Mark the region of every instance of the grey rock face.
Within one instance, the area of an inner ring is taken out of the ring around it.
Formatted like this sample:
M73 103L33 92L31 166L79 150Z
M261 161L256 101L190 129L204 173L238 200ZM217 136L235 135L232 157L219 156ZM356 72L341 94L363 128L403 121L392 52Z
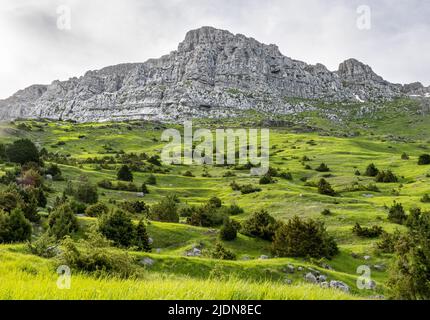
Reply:
M413 86L404 87L387 82L373 72L371 68L353 59L348 60L341 64L338 72L331 72L322 64L312 65L283 56L276 45L262 44L254 39L209 27L205 27L189 32L176 51L157 59L151 59L144 63L116 65L96 71L90 71L80 78L73 78L63 82L55 81L49 85L36 85L18 92L10 98L0 101L0 119L7 120L18 118L40 118L73 120L82 122L133 119L172 121L201 116L216 117L234 116L238 111L253 109L280 114L296 113L305 111L306 107L298 103L289 102L288 98L316 98L331 101L362 101L388 99L405 94L418 93L425 95L430 89Z

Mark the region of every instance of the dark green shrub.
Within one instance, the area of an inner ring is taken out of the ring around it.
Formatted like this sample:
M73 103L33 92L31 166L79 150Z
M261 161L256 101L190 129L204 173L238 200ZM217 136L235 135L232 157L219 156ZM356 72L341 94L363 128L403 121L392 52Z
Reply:
M291 172L284 172L280 173L279 177L289 181L293 180L293 176L292 176Z
M336 194L336 193L332 187L329 182L328 183L325 179L321 179L318 184L318 192L323 195L331 196L335 196Z
M333 214L332 213L329 209L325 209L320 213L325 216L329 216Z
M191 171L187 171L185 172L184 172L183 176L186 177L194 177L193 173Z
M237 237L237 231L235 224L229 219L225 219L225 220L220 230L220 239L226 241L232 241L236 239Z
M150 208L150 217L154 220L164 222L170 222L177 223L179 222L179 218L177 202L171 197L166 197L158 203L154 205Z
M402 204L394 202L393 206L389 209L388 220L394 223L401 224L403 224L405 221L407 217L405 213L405 211Z
M321 172L329 172L330 170L330 169L325 163L321 163L320 166L315 169L316 171Z
M254 213L251 217L243 222L242 227L240 231L243 234L251 237L255 237L271 241L275 233L276 229L278 226L277 222L267 211L263 210Z
M76 272L88 272L95 276L100 277L112 276L122 278L128 278L134 276L136 273L136 269L133 263L133 259L125 252L112 249L109 246L109 242L100 235L90 235L88 240L81 240L76 244L70 237L62 241L62 245L63 251L60 257L60 263L68 266Z
M0 211L0 243L9 243L22 242L30 240L32 232L32 227L30 222L25 217L23 213L20 209L14 209L10 212Z
M29 162L33 162L38 163L40 162L39 156L39 152L37 148L32 141L26 139L22 139L14 142L6 147L6 155L10 162L17 163L23 165Z
M147 194L149 194L150 193L148 187L147 189L146 183L143 183L141 187L141 192L146 195Z
M374 177L376 177L378 174L379 172L379 168L378 170L374 163L373 163L371 164L367 167L365 172L365 176Z
M409 160L410 158L408 154L404 152L401 156L401 159L404 160Z
M217 197L212 197L208 202L208 204L215 207L216 208L220 208L222 207L222 203L221 199L220 199Z
M390 290L390 298L398 300L430 300L430 275L429 271L430 261L430 214L416 211L415 220L409 227L408 232L400 236L394 247L395 251L395 261L392 266L388 283Z
M156 176L152 174L149 176L148 177L146 181L146 184L151 185L156 185L157 183Z
M121 181L132 182L133 182L133 174L129 167L127 165L123 165L119 170L117 174L117 180Z
M53 236L52 236L48 234L50 233L46 232L40 236L37 240L30 243L29 241L28 246L28 248L32 254L45 258L51 258L57 255L58 251L59 253L57 239Z
M132 221L130 217L125 212L120 210L116 210L106 215L102 215L99 219L98 229L100 233L113 242L116 246L128 248L133 244L134 236L134 226Z
M263 176L262 176L259 181L259 184L262 185L272 184L275 183L275 180L273 179L271 175L267 174Z
M226 208L225 209L225 213L228 215L238 215L244 213L244 209L243 209L236 204L233 204Z
M199 207L193 212L191 216L187 218L187 223L194 226L209 227L213 227L220 226L223 222L226 216L219 210L211 205L206 205Z
M242 185L240 188L241 193L245 195L245 194L249 194L259 192L261 191L261 188L256 187L250 184L246 185Z
M372 226L371 228L365 227L363 227L358 223L357 222L353 228L352 232L357 236L365 238L376 238L380 236L383 232L383 229L379 226Z
M78 221L71 208L69 204L64 204L53 211L50 215L48 221L49 230L49 234L56 237L58 239L62 239L66 236L68 236L78 231L79 227Z
M134 245L137 247L138 251L149 252L153 251L152 250L151 246L145 225L142 219L141 221L140 219L139 223L136 228L135 234Z
M81 178L78 184L74 193L75 198L79 201L86 204L94 204L98 202L98 193L97 186L96 186L89 182L89 180L85 177L81 177Z
M424 154L419 156L418 165L429 165L430 163L430 155L428 154Z
M236 255L231 251L227 249L219 242L217 242L214 249L213 249L211 253L211 257L214 259L227 260L234 260L236 259Z
M323 223L311 219L307 220L303 220L296 216L285 224L281 224L275 233L272 245L272 250L274 254L280 257L302 257L323 258L330 258L334 256L338 253L338 248L334 238L328 235L328 234Z
M386 170L388 171L382 171L378 172L377 176L375 177L375 181L381 183L393 183L398 182L398 178L397 177L391 170Z
M420 201L424 203L430 203L430 196L429 194L425 194L421 199Z
M146 214L149 212L149 208L146 204L145 202L136 200L134 201L126 201L120 204L120 207L124 210L130 212L128 213L137 214Z
M98 217L109 212L109 209L106 204L102 203L97 203L86 208L85 213L86 216L93 217Z

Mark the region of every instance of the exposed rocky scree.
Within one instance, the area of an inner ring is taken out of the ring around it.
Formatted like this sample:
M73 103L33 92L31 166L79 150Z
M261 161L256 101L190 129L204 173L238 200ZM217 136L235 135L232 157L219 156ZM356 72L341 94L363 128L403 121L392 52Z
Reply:
M203 27L187 33L185 40L179 44L178 50L160 58L149 60L145 63L116 65L96 71L89 71L83 77L70 79L63 82L55 81L50 85L35 85L20 91L6 100L0 100L0 119L7 120L19 118L40 118L72 120L83 122L131 119L146 119L172 121L188 118L206 116L210 117L233 116L241 110L253 109L281 114L297 113L303 111L303 105L292 103L288 98L320 99L328 101L374 101L390 99L404 95L430 96L430 87L426 88L418 83L405 86L389 83L373 72L370 67L354 59L347 60L341 64L338 71L332 73L323 64L311 65L283 56L277 46L262 44L254 39L209 27Z

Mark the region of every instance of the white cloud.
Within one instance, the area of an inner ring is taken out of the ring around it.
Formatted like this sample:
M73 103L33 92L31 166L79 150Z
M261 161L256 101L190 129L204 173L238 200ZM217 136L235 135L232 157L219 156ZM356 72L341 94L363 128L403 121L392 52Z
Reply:
M155 58L175 50L187 31L205 25L210 25L253 37L262 42L277 44L285 55L311 63L321 62L333 70L345 59L354 57L372 66L376 72L392 82L404 82L421 81L425 84L430 85L430 44L427 40L430 29L430 2L415 0L406 2L401 0L367 0L372 10L372 30L361 31L356 27L357 7L366 1L319 0L247 0L121 0L20 0L2 0L0 11L0 36L2 47L0 51L0 97L5 98L18 90L35 83L48 83L57 79L64 80L70 77L82 75L85 71L123 62L143 62L149 58ZM70 5L72 12L72 29L66 32L57 29L57 15L56 10L59 5Z

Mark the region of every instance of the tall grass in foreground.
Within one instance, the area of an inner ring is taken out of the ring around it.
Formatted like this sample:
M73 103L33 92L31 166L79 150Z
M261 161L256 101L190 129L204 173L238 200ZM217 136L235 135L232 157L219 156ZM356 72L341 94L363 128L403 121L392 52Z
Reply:
M96 278L89 275L72 273L71 290L60 290L57 286L58 276L55 272L55 264L51 261L23 253L23 247L17 246L2 246L0 250L0 300L151 300L166 300L170 299L187 300L279 300L302 300L306 299L325 300L354 299L355 297L336 290L325 289L307 284L299 284L291 286L278 282L245 280L236 278L212 277L205 279L198 279L147 271L138 279L123 280L110 277Z
M351 299L354 297L335 290L324 289L310 285L304 285L290 286L268 282L255 283L237 279L219 281L211 279L205 280L198 280L190 278L166 278L159 275L150 275L145 279L139 280L97 279L82 275L72 276L71 290L61 290L56 287L56 275L42 274L32 274L17 270L1 274L0 283L0 300L32 300L36 299L49 300L164 300L172 299L185 300L206 300L210 299L219 300L264 300L268 299L279 300L335 300Z

